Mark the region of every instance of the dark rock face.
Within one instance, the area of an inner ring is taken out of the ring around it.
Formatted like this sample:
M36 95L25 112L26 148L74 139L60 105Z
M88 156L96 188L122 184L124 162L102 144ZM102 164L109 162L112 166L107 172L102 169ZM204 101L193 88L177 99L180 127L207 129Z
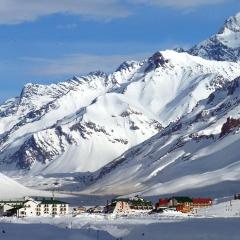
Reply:
M232 81L228 87L228 95L233 95L237 88L239 88L239 85L240 77L236 78L233 82Z
M18 159L17 166L22 169L30 169L32 165L36 160L40 162L45 163L48 158L50 157L49 154L43 152L41 148L38 147L33 136L28 140L26 141L16 153L12 156L12 160L14 161L14 159Z
M208 43L201 45L197 45L187 51L190 54L195 56L199 56L210 60L223 61L232 61L234 62L240 59L240 48L236 49L229 48L217 40L216 37L214 37L209 40L208 39Z
M120 71L120 72L124 70L129 70L134 67L137 63L138 62L132 61L126 61L122 63L116 70L116 72Z
M239 38L240 28L240 14L235 15L237 16L233 16L226 20L223 26L216 35L214 35L207 40L194 46L185 52L187 52L195 56L199 56L205 58L205 59L221 61L231 61L235 62L239 60L240 60L240 47L236 45L231 45L231 41L229 38L229 32L230 32L233 40L232 41L236 41L237 38ZM182 49L177 49L175 50L182 53Z
M221 131L220 137L221 137L229 133L235 129L236 128L240 126L240 119L236 119L232 118L228 117L230 118L227 118L227 122L223 124Z
M162 66L162 67L165 66L166 63L168 63L168 60L164 58L164 56L159 52L157 52L151 56L148 60L148 65L146 69L145 68L145 73L146 73L155 69Z

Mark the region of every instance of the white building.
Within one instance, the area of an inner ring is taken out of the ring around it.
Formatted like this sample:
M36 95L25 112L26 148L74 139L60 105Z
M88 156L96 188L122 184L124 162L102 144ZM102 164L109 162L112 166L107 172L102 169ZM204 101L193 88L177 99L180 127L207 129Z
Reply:
M121 200L119 201L114 201L110 204L105 207L105 213L110 213L120 215L130 214L131 213L131 209L128 202L127 201L123 201Z
M33 200L26 200L23 204L22 206L18 207L15 208L15 211L17 217L32 217L36 216L37 212L37 207L40 202ZM14 211L13 209L8 210L11 212Z
M22 207L27 201L32 200L34 199L29 198L25 198L23 199L7 200L1 200L0 203L0 216L4 216L11 215L15 210L15 215L16 213L16 209L18 209ZM14 210L12 210L13 208Z
M14 208L14 207L8 204L3 204L5 205L1 204L0 207L0 216L6 216L7 215L7 211L9 211L9 210Z
M65 202L53 199L53 198L49 199L44 199L37 205L36 210L36 216L52 216L59 215L57 216L65 215L69 213L69 204Z
M69 205L68 203L53 199L54 198L48 199L36 200L29 198L27 200L21 201L6 201L0 205L0 214L7 216L27 217L42 216L54 216L59 215L57 216L65 215L69 213Z

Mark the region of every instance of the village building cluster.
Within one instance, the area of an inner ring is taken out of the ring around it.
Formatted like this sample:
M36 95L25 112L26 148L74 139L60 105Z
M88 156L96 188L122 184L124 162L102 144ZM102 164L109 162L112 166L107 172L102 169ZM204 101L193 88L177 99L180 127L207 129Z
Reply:
M198 208L205 208L213 206L213 200L210 198L191 198L187 196L175 196L168 198L160 198L158 202L155 205L150 201L137 196L130 198L116 198L107 203L104 207L100 206L90 207L88 208L81 206L70 208L69 203L58 200L54 198L43 198L41 199L37 198L27 197L23 199L13 200L0 200L0 216L14 216L22 218L23 217L39 217L37 216L49 217L69 215L75 216L80 215L84 213L93 214L106 214L125 215L136 214L141 212L145 212L150 214L159 213L169 210L185 213L196 213ZM237 200L240 199L240 194L235 194L233 199Z
M213 200L210 198L192 198L183 196L178 196L176 197L167 198L163 199L159 199L159 201L155 206L156 211L162 211L167 208L173 209L180 212L184 213L188 213L193 211L193 209L209 207L213 204Z

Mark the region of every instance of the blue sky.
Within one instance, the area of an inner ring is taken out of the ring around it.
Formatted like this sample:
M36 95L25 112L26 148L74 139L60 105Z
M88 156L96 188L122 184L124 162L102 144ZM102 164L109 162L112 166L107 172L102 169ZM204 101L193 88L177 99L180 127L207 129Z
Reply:
M0 0L0 102L14 96L19 95L23 85L29 82L46 84L65 80L74 75L80 75L95 70L112 71L117 68L119 64L125 60L135 59L137 60L149 56L156 51L179 46L187 48L207 38L218 31L227 17L240 11L240 0L234 0L40 0Z

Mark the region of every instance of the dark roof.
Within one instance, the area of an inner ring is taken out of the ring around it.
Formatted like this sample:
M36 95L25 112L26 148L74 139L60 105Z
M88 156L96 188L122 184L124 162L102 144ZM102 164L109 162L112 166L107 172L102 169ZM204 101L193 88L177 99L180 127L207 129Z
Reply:
M15 207L7 210L6 212L12 212L10 213L15 212L18 210L22 208L24 208L24 206L17 206L19 207Z
M120 202L118 201L127 202L131 201L127 198L115 198L117 199L113 199L112 202Z
M127 202L132 205L137 206L152 206L152 202L150 201L145 200L140 198L136 199L120 198L116 198L118 199L114 199L113 198L112 203L121 201L126 202Z
M178 197L174 197L170 198L173 199L178 200L176 201L182 203L187 202L192 202L192 199L190 197L184 196L180 196Z
M27 201L25 200L15 200L17 201L11 200L0 200L0 203L5 203L3 204L12 203L24 203Z
M59 200L53 199L42 199L40 204L69 204L67 203Z

